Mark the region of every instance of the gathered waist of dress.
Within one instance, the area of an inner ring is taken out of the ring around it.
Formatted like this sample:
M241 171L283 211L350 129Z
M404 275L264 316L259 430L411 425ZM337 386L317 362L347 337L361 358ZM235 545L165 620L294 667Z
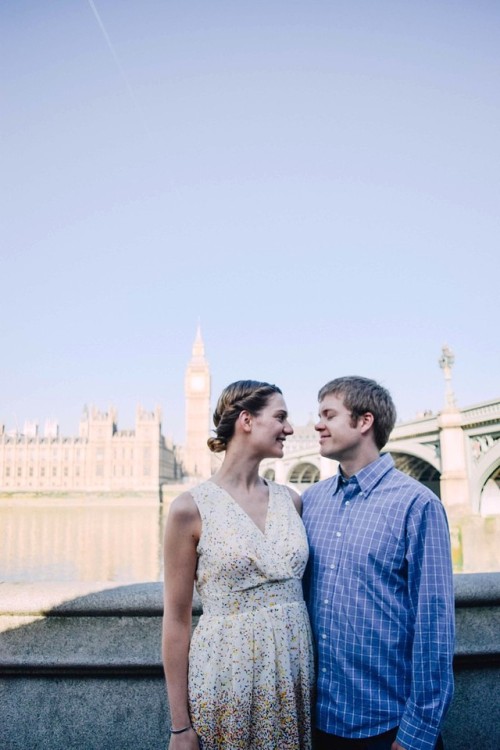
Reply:
M202 596L203 615L236 615L255 610L268 609L298 602L304 602L301 581L295 578L277 581L268 581L248 589L237 591L225 591L217 590L216 596L213 592L210 596Z

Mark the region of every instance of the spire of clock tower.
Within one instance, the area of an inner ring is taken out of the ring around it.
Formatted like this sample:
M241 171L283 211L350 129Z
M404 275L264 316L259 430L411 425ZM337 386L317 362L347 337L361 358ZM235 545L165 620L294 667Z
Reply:
M211 379L209 365L205 355L205 347L202 337L200 324L198 324L195 338L192 349L192 355L185 374L186 440L184 462L186 471L191 478L204 479L211 477L211 454L207 446L207 440L210 434L210 411Z
M192 353L192 360L202 361L205 357L205 349L204 344L201 333L201 327L199 322L197 328L195 339L193 346Z

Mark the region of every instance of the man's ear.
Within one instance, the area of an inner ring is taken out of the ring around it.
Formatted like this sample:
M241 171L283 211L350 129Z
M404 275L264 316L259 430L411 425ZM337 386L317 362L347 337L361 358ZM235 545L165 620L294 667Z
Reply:
M374 423L374 415L370 412L366 412L358 418L358 425L360 428L362 433L365 434L373 427Z

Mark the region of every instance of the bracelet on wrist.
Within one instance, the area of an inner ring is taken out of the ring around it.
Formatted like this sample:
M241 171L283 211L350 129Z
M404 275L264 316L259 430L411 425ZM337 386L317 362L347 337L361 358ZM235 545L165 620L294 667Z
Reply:
M192 728L192 726L190 723L189 725L183 728L179 729L176 730L171 727L170 729L170 733L173 734L180 734L185 732Z

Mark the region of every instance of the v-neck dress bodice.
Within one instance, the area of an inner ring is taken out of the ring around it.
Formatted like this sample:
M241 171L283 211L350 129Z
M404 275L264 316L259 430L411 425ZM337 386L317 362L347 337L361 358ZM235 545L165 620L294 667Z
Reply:
M301 579L308 559L308 548L305 530L286 487L269 481L269 501L264 532L260 529L245 511L227 492L209 479L191 491L202 518L202 530L197 550L198 556L196 587L202 603L203 613L192 636L189 664L189 697L192 720L204 750L308 750L311 746L310 728L313 675L313 655L311 631L302 592Z

